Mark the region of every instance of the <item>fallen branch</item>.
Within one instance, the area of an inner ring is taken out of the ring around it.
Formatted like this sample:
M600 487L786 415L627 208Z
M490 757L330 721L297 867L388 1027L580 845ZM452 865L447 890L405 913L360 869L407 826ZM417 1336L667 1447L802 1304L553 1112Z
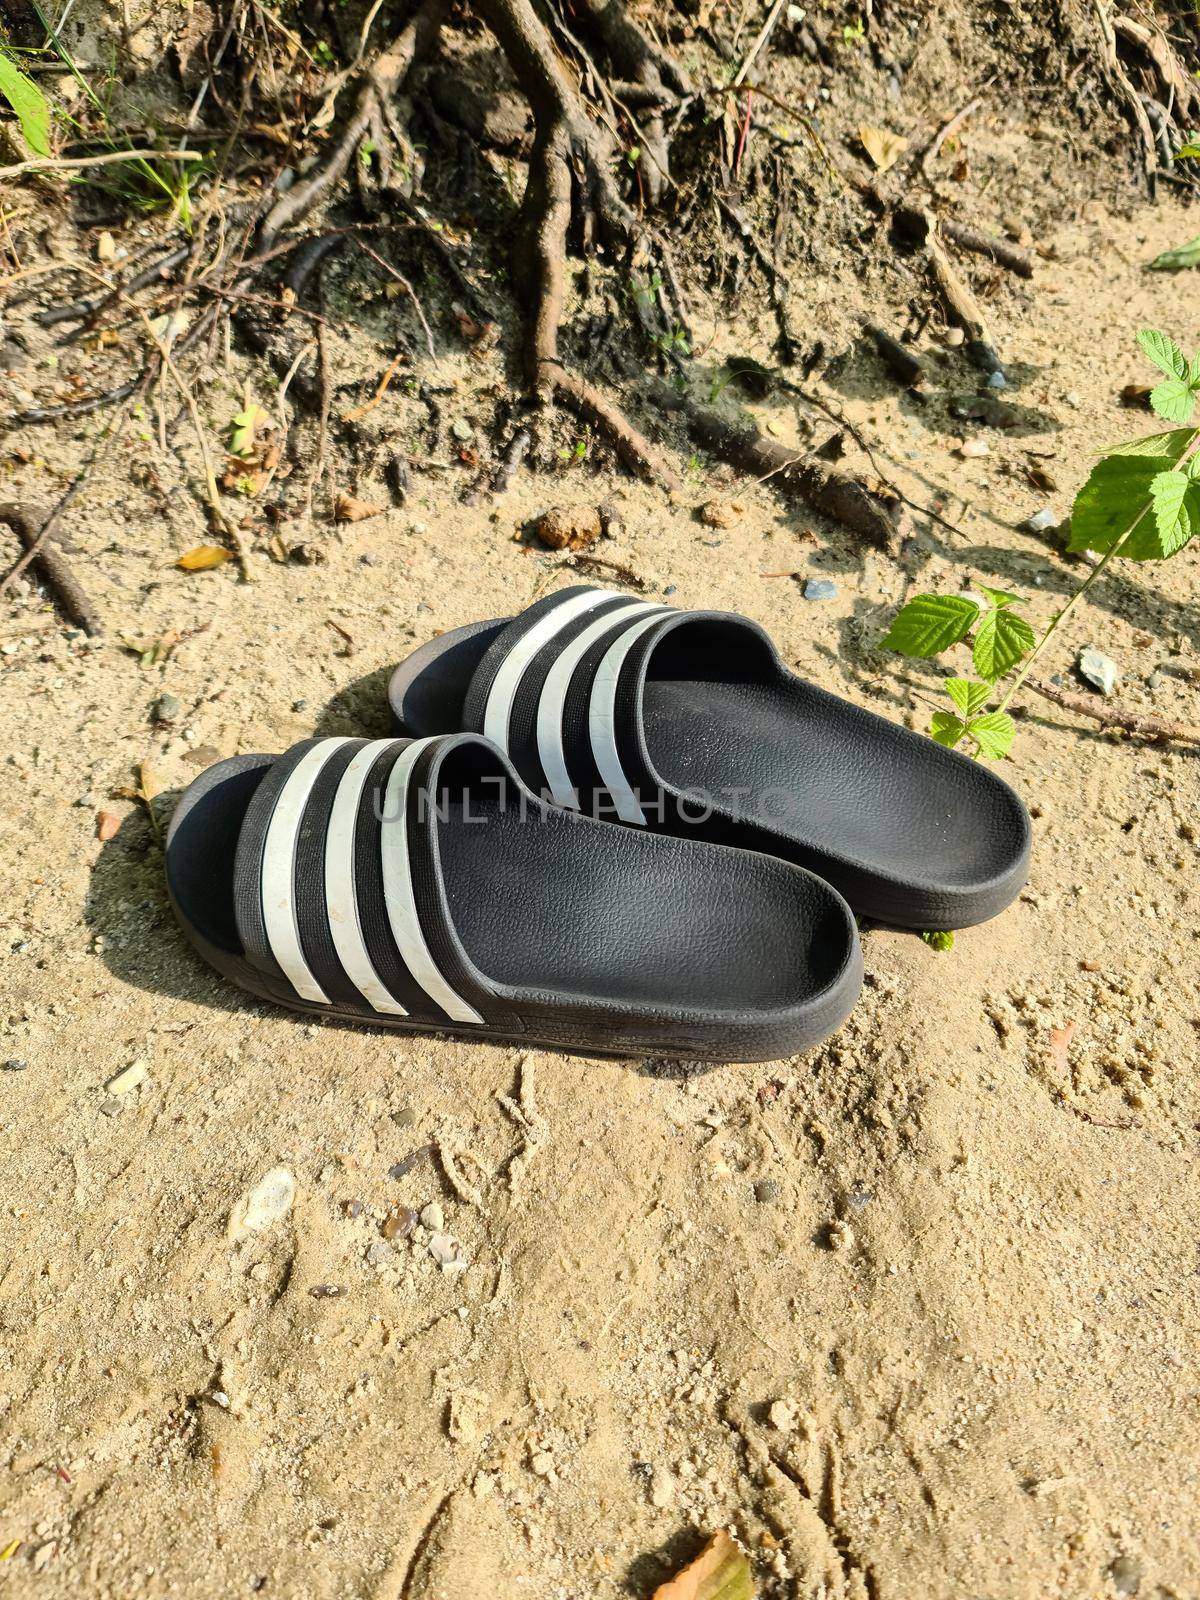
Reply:
M1173 722L1150 716L1145 716L1114 706L1099 704L1087 697L1066 692L1045 681L1029 678L1025 686L1060 707L1098 722L1103 726L1121 730L1158 742L1169 741L1200 744L1200 726Z
M103 632L102 623L90 599L74 574L65 554L55 539L55 529L66 499L35 529L33 517L17 503L0 503L0 520L14 529L25 549L25 553L0 583L1 595L29 564L35 564L42 577L53 592L64 613L90 637L99 637Z
M939 224L942 235L960 248L986 258L1024 278L1032 278L1034 265L1032 256L1019 245L984 233L968 225L949 218L942 218Z
M204 153L184 150L133 149L75 158L31 158L0 169L0 179L10 178L29 173L75 170L137 160L159 160L185 163L204 159Z
M873 491L867 485L809 452L800 452L762 434L752 422L740 422L676 396L673 403L682 411L689 432L696 442L747 474L762 480L776 478L811 508L830 517L867 544L886 551L893 546L901 525L898 503ZM664 394L664 404L672 403Z

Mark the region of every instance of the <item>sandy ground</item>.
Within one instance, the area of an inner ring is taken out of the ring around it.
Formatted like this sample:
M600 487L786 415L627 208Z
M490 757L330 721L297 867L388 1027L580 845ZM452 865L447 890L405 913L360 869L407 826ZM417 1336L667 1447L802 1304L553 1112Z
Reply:
M1064 513L1094 447L1150 425L1115 403L1121 384L1146 376L1131 339L1146 320L1196 340L1195 280L1143 272L1149 254L1194 232L1193 220L1167 208L1124 222L1098 209L1059 230L1033 290L1005 282L992 311L1033 421L1012 433L977 428L901 399L870 356L850 361L837 386L915 499L940 486L958 536L920 517L896 558L863 552L762 489L731 489L701 463L674 504L586 464L467 509L446 474L419 474L408 505L329 536L327 562L184 576L171 563L204 535L200 510L159 459L151 423L119 445L70 518L70 535L110 631L89 646L28 589L0 614L0 1065L4 1199L0 1236L0 1549L21 1541L0 1572L6 1596L369 1597L378 1600L576 1600L645 1595L716 1526L732 1526L752 1554L761 1596L861 1600L1200 1595L1197 1184L1196 752L1124 742L1033 700L1008 770L1037 819L1032 881L1017 905L940 956L901 933L868 932L864 998L841 1034L810 1055L761 1067L613 1063L317 1026L244 1001L198 962L171 921L155 834L130 787L148 762L161 827L175 793L216 753L279 748L314 731L382 733L385 674L413 642L574 579L558 558L514 544L513 532L544 506L620 501L627 530L603 551L678 604L733 607L765 623L800 673L923 727L936 675L875 648L905 592L981 579L1024 592L1039 624L1079 575L1018 524L1042 503ZM1166 568L1114 574L1067 632L1054 665L1097 642L1122 666L1121 701L1200 723L1200 624L1191 551ZM442 1274L418 1230L385 1248L379 1225L392 1207L434 1204L464 1247L466 1272ZM296 1176L294 1208L269 1230L234 1241L228 1221L241 1196L279 1164ZM43 437L29 432L4 467L11 495L50 499ZM702 528L694 508L719 492L745 504L730 530ZM837 598L812 604L783 572L833 577ZM169 637L175 648L156 666L121 645ZM987 458L956 459L963 427L989 444ZM122 1094L104 1086L135 1062L146 1078ZM96 841L99 810L122 817L115 839ZM1028 486L1034 461L1058 481L1051 494ZM169 727L151 716L163 693L180 702ZM952 353L945 387L973 385ZM784 407L765 417L787 438L795 422ZM446 414L474 406L468 378ZM1065 1058L1050 1032L1076 1024Z

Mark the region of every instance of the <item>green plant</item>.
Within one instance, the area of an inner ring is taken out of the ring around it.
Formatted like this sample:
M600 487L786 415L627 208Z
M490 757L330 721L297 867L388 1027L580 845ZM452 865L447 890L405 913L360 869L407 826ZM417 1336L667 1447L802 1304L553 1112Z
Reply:
M50 127L50 109L42 90L4 47L0 44L0 95L9 105L16 115L23 140L33 154L44 158L50 155L49 131Z
M933 739L951 748L962 743L977 758L1001 759L1009 752L1016 729L1008 709L1032 668L1067 618L1117 555L1139 561L1167 559L1183 548L1200 528L1200 429L1191 426L1200 384L1200 353L1189 360L1169 336L1147 328L1137 335L1139 347L1164 376L1150 394L1151 407L1160 418L1183 426L1111 447L1100 457L1075 499L1066 549L1073 553L1094 552L1100 559L1039 636L1014 608L1022 603L1018 596L977 584L982 601L970 595L918 594L901 609L882 643L908 657L931 658L969 639L977 680L952 675L943 682L954 709L935 711L930 729ZM1009 674L1014 674L991 709L987 705Z
M586 436L578 439L569 447L563 447L558 450L558 457L565 463L569 463L583 460L587 458L589 445Z
M842 30L842 43L844 47L857 48L865 38L866 33L865 20L860 17L853 23L845 25Z

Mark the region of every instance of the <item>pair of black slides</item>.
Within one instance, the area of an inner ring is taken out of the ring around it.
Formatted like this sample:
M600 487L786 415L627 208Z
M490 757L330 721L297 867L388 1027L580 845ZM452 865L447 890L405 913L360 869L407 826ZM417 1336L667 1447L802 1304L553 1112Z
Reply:
M576 585L540 599L518 617L477 623L434 638L395 669L389 691L398 737L307 739L282 756L241 755L210 767L183 794L167 834L166 865L172 903L191 942L222 975L258 996L314 1015L397 1028L548 1045L590 1053L744 1061L783 1058L812 1046L842 1025L858 997L863 972L855 916L915 929L956 929L991 918L1015 897L1027 877L1031 825L1021 799L987 768L796 678L759 626L735 614L681 610L604 589Z

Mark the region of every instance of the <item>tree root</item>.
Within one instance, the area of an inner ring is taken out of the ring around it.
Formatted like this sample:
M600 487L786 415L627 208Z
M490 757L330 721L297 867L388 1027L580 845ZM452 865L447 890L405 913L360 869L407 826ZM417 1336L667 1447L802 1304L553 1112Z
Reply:
M63 505L59 506L48 518L34 519L20 504L4 503L0 505L0 521L14 528L26 552L0 584L0 592L31 563L37 566L41 575L54 594L63 612L90 637L99 637L103 632L102 624L93 604L75 575L55 536L55 528ZM35 520L41 523L40 530L35 524Z

